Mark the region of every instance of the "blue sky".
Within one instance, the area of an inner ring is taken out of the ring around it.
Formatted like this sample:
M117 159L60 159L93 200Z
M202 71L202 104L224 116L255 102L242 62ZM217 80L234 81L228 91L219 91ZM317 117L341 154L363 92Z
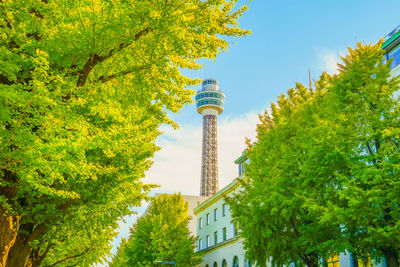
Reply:
M322 71L334 72L339 55L345 55L347 46L355 46L356 42L375 43L400 24L400 1L344 0L329 1L319 0L282 0L278 1L254 0L248 4L249 10L240 20L241 27L252 30L251 36L234 39L230 48L217 57L216 62L207 62L201 71L184 71L190 76L199 78L212 77L217 79L226 96L224 113L218 118L219 168L220 189L236 177L237 169L233 162L241 153L245 147L244 138L249 137L254 140L257 115L274 102L279 94L284 93L297 82L308 84L308 69L310 69L312 78L318 78ZM165 134L159 138L158 143L162 148L155 156L153 166L147 173L145 182L158 184L161 186L153 192L181 192L185 194L198 195L200 183L201 132L202 117L197 113L194 104L171 116L180 126L179 130L175 131L168 127L163 128ZM132 216L121 222L120 235L114 242L114 252L121 238L129 235L129 227L136 221L136 216ZM144 211L144 207L134 209L140 214ZM246 1L239 0L239 4Z
M205 68L194 75L203 78L205 73L219 80L221 86L227 97L224 114L236 115L251 111L257 111L268 106L270 102L275 100L278 95L294 85L296 81L308 83L308 68L310 68L312 77L316 79L324 68L323 56L345 52L347 46L353 46L359 41L368 43L377 41L400 24L400 1L370 0L337 0L333 1L317 0L282 0L278 1L254 0L248 4L249 10L240 20L241 27L252 30L251 36L235 39L231 47L217 58L215 63L210 62L206 64ZM187 106L179 115L175 117L178 122L187 122L193 119L195 109Z

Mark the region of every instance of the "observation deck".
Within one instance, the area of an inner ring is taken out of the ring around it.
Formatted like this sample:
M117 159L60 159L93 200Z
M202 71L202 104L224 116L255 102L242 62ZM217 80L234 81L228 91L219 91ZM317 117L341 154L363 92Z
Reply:
M217 80L211 78L205 79L202 83L202 90L198 91L195 98L196 102L197 108L198 113L203 114L205 110L215 110L219 114L223 113L223 108L225 96L223 92L219 89L219 85Z

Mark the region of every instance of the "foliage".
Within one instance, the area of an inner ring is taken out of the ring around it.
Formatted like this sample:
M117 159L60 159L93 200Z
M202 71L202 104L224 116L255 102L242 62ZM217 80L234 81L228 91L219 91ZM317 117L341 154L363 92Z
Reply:
M339 194L340 202L332 202L325 209L323 220L336 220L346 226L343 230L344 237L349 241L348 249L365 258L385 256L390 266L398 266L400 249L400 197L399 193L400 183L400 109L399 100L395 93L399 88L400 77L394 78L390 76L389 65L382 62L384 51L380 50L381 42L373 46L363 46L358 43L357 50L349 49L349 55L343 58L343 64L339 66L340 74L333 79L330 88L330 94L326 96L327 109L333 111L329 116L335 123L330 126L334 133L334 142L335 146L346 144L341 151L346 170L336 173L336 178L341 187Z
M315 83L315 90L307 89L299 84L280 97L276 104L271 104L271 111L261 115L256 142L249 147L248 155L250 162L246 169L246 176L242 182L245 190L230 199L234 221L239 223L249 257L263 264L268 258L278 265L297 261L310 266L317 266L319 260L338 252L351 251L362 257L391 256L385 251L389 251L394 255L399 252L399 198L398 191L400 179L398 174L399 158L399 103L393 93L399 89L399 78L390 78L390 65L381 63L383 54L379 43L375 45L357 45L356 49L349 49L349 55L343 58L343 64L339 65L339 73L331 77L325 73Z
M156 261L175 261L178 266L194 266L200 262L199 256L195 254L194 250L196 243L195 237L191 236L188 226L189 220L187 203L180 194L176 194L172 195L162 194L153 199L145 214L139 219L131 230L131 235L127 244L122 246L123 254L119 251L111 266L120 266L115 262L127 262L129 266L154 266Z
M0 200L8 215L20 219L20 227L15 244L11 249L7 265L15 266L23 265L27 256L32 264L71 264L97 261L109 248L108 242L115 234L118 218L131 213L130 207L138 205L151 188L140 181L151 164L151 158L156 150L155 140L159 134L158 127L165 123L178 126L166 116L168 111L176 112L191 101L192 92L188 87L200 82L181 75L182 68L196 69L201 67L195 60L202 58L214 58L230 44L222 38L226 36L243 36L249 32L239 28L237 21L247 6L235 8L236 0L190 1L108 1L104 0L62 1L42 0L1 1L0 9Z
M319 88L313 91L298 83L295 88L289 90L287 96L281 95L276 105L271 104L271 112L260 116L261 122L258 126L258 140L248 153L250 161L249 165L246 169L246 177L243 181L245 190L230 199L230 203L234 220L239 223L240 228L245 239L245 246L248 251L248 256L261 264L269 260L278 265L288 264L291 262L300 261L311 266L318 266L318 256L323 252L329 251L329 245L324 242L336 236L340 231L339 227L331 228L330 224L320 223L317 218L318 211L309 206L308 199L314 199L321 203L332 197L332 187L322 185L329 183L331 170L322 168L314 169L315 165L320 163L326 144L322 143L317 151L306 141L312 133L308 129L317 124L313 111L313 103L315 99L322 96L325 90ZM320 191L316 191L315 187L322 187Z
M122 238L120 245L119 245L117 253L113 256L112 261L109 265L109 267L123 267L128 266L128 259L126 255L126 247L127 249L128 240L124 238Z

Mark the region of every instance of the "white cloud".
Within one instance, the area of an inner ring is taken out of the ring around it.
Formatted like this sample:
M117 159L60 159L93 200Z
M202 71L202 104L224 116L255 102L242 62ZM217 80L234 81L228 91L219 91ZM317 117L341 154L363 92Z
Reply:
M321 61L322 61L322 70L327 72L330 74L335 74L338 72L337 69L337 63L339 62L340 58L338 54L332 51L326 51L325 53L321 53L319 56Z
M345 55L346 54L346 50L337 51L329 50L322 50L318 52L317 52L320 63L320 65L321 71L325 71L330 74L337 74L338 72L338 68L337 64L341 61L340 57Z
M160 188L156 191L169 192L181 192L182 194L199 195L200 187L201 152L202 142L202 124L198 125L181 125L180 130L174 130L170 128L165 128L163 136L158 143L162 148L156 155L154 164L146 175L145 182L159 184ZM256 125L258 121L258 117L256 113L251 113L238 117L225 117L221 116L218 121L218 153L220 188L226 185L237 176L237 168L233 161L240 156L245 147L245 136L254 139Z

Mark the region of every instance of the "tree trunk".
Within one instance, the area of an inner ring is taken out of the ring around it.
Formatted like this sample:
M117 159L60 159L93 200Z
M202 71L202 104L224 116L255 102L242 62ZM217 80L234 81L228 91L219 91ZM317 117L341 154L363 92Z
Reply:
M389 267L399 267L399 255L396 251L389 249L383 251L386 259L386 266Z
M6 215L5 209L1 207L0 208L0 242L1 256L0 267L5 267L7 262L10 250L13 245L14 245L19 227L19 216Z
M311 254L307 254L304 258L304 261L307 266L310 267L319 267L319 259L317 254L315 253L309 253Z
M21 267L30 266L31 264L29 258L32 248L27 241L27 236L24 234L20 233L17 237L14 245L10 251L6 266L7 267Z

